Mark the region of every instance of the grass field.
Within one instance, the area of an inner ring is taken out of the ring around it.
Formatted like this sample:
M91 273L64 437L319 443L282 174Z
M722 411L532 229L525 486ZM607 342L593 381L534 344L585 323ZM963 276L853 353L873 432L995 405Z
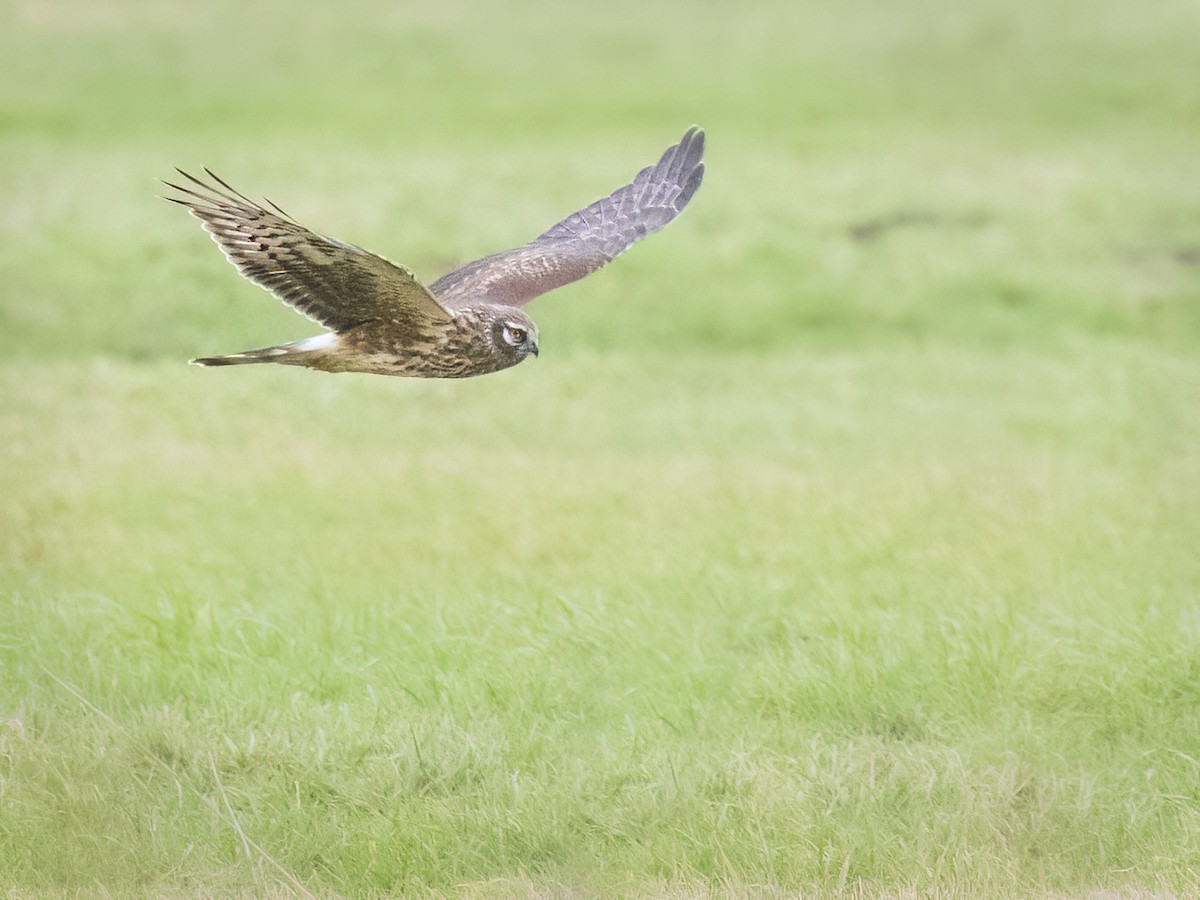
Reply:
M13 0L0 6L0 824L0 892L8 896L1078 896L1200 893L1200 138L1194 3L900 3L495 5L347 3L326 7ZM314 334L314 327L238 278L191 218L154 196L173 166L210 166L250 194L269 196L310 227L387 254L431 280L457 262L522 242L630 177L695 121L709 131L707 182L682 219L596 276L535 303L543 356L486 379L437 383L277 369L196 370L185 359Z

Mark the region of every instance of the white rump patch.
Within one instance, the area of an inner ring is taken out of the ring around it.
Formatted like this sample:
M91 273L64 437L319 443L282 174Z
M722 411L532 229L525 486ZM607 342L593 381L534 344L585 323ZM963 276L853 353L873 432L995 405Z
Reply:
M295 350L303 352L322 350L331 350L337 347L339 336L333 332L328 332L323 334L317 335L300 341L295 344Z

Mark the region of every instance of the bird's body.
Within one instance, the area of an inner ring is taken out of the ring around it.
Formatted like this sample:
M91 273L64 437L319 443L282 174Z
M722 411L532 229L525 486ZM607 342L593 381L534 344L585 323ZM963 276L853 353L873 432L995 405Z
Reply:
M192 360L207 367L276 362L327 371L457 379L499 371L538 353L538 328L521 307L530 299L595 271L641 238L662 228L685 207L703 178L703 132L694 127L653 166L642 170L631 183L572 215L526 245L470 262L426 287L407 269L361 249L308 231L267 200L269 208L250 200L209 171L214 185L182 172L192 186L169 185L189 197L171 198L190 209L241 273L330 330L310 338L258 350Z
M536 342L526 352L513 345L497 345L490 337L489 320L494 324L496 315L490 311L467 308L443 322L438 322L416 331L395 328L393 323L385 321L364 323L341 333L333 331L310 338L266 348L228 355L194 359L193 363L204 366L221 366L257 363L273 363L301 366L328 372L353 372L398 376L438 378L460 378L490 373L514 365L527 355L537 355ZM505 310L505 319L514 318L511 311ZM536 337L536 327L530 331Z

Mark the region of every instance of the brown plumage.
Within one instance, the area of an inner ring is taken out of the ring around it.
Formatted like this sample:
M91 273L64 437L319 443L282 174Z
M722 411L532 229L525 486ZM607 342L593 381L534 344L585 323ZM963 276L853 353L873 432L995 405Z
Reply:
M351 371L419 377L467 377L500 370L538 353L537 326L520 307L534 297L581 278L603 266L640 239L662 228L683 210L700 185L703 175L704 133L694 126L653 165L642 170L628 185L568 217L527 244L465 264L425 288L408 269L362 249L309 231L268 200L265 206L247 198L209 170L210 183L180 170L188 184L167 184L186 196L168 198L187 207L198 218L233 265L246 277L329 330L315 337L254 351L192 360L196 365L217 366L262 363L298 365L332 372Z

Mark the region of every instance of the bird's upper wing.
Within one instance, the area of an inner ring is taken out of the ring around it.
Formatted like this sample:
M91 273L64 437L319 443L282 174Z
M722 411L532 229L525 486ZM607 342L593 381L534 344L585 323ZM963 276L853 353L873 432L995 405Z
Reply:
M344 331L369 321L384 320L416 332L430 322L447 321L451 316L409 270L360 248L315 233L301 226L268 200L269 209L246 198L206 168L215 185L180 171L192 186L167 185L189 196L167 198L183 205L199 219L227 257L245 277L272 292L284 302L333 331Z
M664 227L682 211L701 184L703 173L704 132L692 126L679 142L666 150L657 164L640 171L631 183L570 216L524 246L470 262L440 278L430 288L439 301L452 309L479 300L507 305L521 305L546 292L579 279L605 265L638 240Z

